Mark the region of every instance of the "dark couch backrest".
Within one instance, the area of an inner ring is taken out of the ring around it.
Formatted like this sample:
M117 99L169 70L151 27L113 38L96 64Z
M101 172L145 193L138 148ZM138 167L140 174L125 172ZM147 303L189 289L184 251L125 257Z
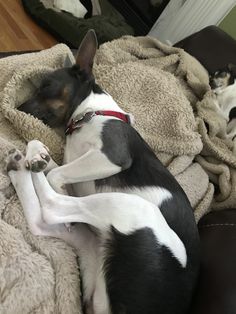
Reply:
M175 44L175 47L180 47L193 56L207 69L209 73L213 73L218 70L226 67L230 63L236 64L236 41L232 37L216 26L209 26L194 34L193 34L186 38Z

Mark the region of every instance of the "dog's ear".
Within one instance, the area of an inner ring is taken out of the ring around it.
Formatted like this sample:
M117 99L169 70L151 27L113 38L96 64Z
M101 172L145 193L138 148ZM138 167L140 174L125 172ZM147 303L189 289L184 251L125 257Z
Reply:
M92 74L93 63L97 48L98 44L97 42L97 38L94 30L90 29L87 33L81 43L77 53L76 62L80 67L80 69L85 71L88 75Z
M236 65L231 63L229 65L228 63L228 68L231 73L232 73L235 78L236 76Z

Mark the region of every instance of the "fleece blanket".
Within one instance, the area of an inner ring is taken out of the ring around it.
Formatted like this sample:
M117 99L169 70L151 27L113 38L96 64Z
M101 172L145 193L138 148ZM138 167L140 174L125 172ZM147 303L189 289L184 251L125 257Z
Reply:
M62 155L63 142L56 133L43 125L34 118L25 116L15 110L15 106L30 96L43 75L56 68L63 66L66 56L73 57L68 47L64 45L58 45L47 51L2 59L0 61L1 74L0 79L0 212L1 216L0 225L0 314L23 314L32 313L36 314L81 313L80 300L79 276L77 258L72 248L67 245L62 241L52 238L35 237L29 231L19 202L4 170L4 160L8 150L14 147L24 150L27 141L34 137L40 138L51 147L55 157L59 162Z
M101 46L96 56L94 73L99 84L114 97L123 109L133 114L136 120L135 127L150 145L161 160L176 178L184 189L194 209L196 220L211 209L218 209L236 206L236 176L235 172L236 160L233 143L225 139L225 126L221 118L216 114L209 88L207 72L196 60L179 48L169 47L149 37L135 38L128 36ZM2 280L0 282L0 313L81 313L80 302L79 275L76 257L72 249L60 240L49 238L36 237L30 234L17 197L4 170L4 159L8 150L15 147L23 150L28 141L37 138L47 145L58 163L62 161L64 140L55 132L33 117L17 110L18 106L31 96L39 85L42 77L54 69L63 66L66 55L74 62L70 49L64 45L58 45L42 52L11 57L0 60L1 71L0 82L0 209L1 216L0 225L0 271Z

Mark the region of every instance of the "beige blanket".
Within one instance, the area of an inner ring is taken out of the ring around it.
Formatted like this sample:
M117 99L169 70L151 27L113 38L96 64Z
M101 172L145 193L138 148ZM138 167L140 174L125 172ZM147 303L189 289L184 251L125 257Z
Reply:
M196 221L211 208L236 207L235 187L236 183L235 175L236 159L233 153L233 144L224 139L225 126L221 119L215 112L209 90L207 73L197 61L179 49L166 46L154 39L126 37L101 46L97 54L94 71L97 80L115 99L123 109L133 113L136 121L135 126L180 183L186 192L195 210ZM37 138L44 142L50 149L55 159L60 163L63 152L63 140L53 131L34 118L16 110L17 106L30 97L39 83L43 75L63 65L66 55L73 59L69 49L63 45L58 45L50 49L37 53L8 58L0 60L0 109L0 210L1 214L0 227L0 272L1 276L0 287L0 313L80 313L79 286L79 277L75 255L72 249L61 241L55 239L35 237L30 234L23 216L21 207L7 177L3 169L3 161L8 150L14 146L23 150L27 141ZM212 182L219 187L218 195L214 195L214 187ZM206 128L206 122L209 129L209 134Z
M20 204L7 176L4 171L4 158L9 149L15 146L23 150L27 141L35 137L40 139L49 145L54 153L54 157L59 161L62 155L62 140L51 130L35 119L16 111L14 107L30 96L43 74L57 67L63 66L65 58L68 54L73 61L73 57L68 47L64 45L58 45L51 49L42 52L7 58L0 60L1 73L0 78L0 212L1 216L0 223L0 314L23 314L32 313L36 314L80 313L80 294L77 258L72 249L62 241L52 238L35 237L29 232Z

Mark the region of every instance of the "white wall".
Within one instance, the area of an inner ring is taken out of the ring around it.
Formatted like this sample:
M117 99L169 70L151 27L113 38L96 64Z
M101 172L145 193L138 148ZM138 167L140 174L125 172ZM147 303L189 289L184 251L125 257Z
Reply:
M218 25L219 23L236 4L236 0L171 0L154 25L150 31L148 35L156 38L165 43L172 45L184 38L198 31L207 26L212 25Z

